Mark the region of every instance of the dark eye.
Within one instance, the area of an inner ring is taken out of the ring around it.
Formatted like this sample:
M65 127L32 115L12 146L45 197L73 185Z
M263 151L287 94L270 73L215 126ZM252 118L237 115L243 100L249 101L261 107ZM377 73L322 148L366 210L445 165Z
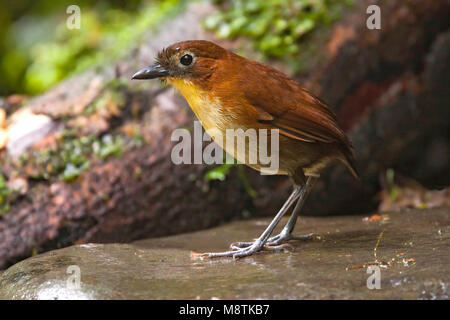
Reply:
M186 54L181 57L180 62L183 65L188 66L192 63L193 59L192 55Z

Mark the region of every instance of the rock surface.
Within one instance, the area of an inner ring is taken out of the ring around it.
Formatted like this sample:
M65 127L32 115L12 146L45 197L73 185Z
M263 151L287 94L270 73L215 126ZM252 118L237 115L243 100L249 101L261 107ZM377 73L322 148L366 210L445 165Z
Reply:
M11 267L0 276L0 298L5 299L240 299L448 299L450 282L449 271L450 220L448 207L439 209L411 210L366 218L359 216L347 216L323 218L305 217L298 222L297 229L304 233L315 232L321 239L304 242L293 242L294 251L283 253L263 253L236 261L231 259L199 260L191 258L189 251L224 250L231 241L251 239L260 233L269 220L263 219L232 223L223 227L192 233L163 238L138 241L131 244L83 244L53 251L27 259ZM376 252L379 262L385 261L385 265L380 267L380 289L367 289L367 280L371 275L363 265L374 261L374 249L382 232L382 236ZM71 276L68 272L68 267L73 265L80 267L80 288L67 283Z

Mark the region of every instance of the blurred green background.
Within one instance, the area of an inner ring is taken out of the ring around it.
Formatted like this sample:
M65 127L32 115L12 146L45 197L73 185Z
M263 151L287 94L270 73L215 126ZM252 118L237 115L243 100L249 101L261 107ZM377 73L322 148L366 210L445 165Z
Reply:
M111 59L123 52L147 28L158 21L179 4L180 0L155 0L151 1L133 0L118 0L100 1L78 0L76 2L67 0L58 1L46 0L23 0L19 1L0 1L0 74L0 95L8 95L14 93L37 94L42 92L74 72L78 72L106 58ZM66 27L66 21L69 16L66 12L67 7L73 4L79 5L81 12L81 28L71 30Z
M169 15L183 10L185 3L193 0L119 0L99 1L79 0L75 1L29 0L0 2L0 92L0 97L16 93L33 95L41 93L68 76L107 59L113 59L130 49L133 42L149 28L157 25ZM265 57L289 59L297 54L299 39L307 35L315 28L327 25L340 17L343 8L351 4L351 0L336 1L328 0L211 0L220 10L217 14L209 16L203 23L204 27L223 38L234 38L243 36L250 40L254 48ZM66 27L66 21L69 16L66 12L67 7L73 4L79 5L81 12L81 28L71 30ZM294 71L302 66L291 65Z

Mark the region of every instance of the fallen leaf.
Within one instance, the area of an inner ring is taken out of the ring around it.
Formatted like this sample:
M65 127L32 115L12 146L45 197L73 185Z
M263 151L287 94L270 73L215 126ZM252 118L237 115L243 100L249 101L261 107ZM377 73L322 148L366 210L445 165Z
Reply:
M4 109L0 108L0 128L6 128L6 111Z
M382 220L382 216L378 215L379 214L376 214L372 215L373 216L363 218L363 221L367 222L378 221Z
M203 253L200 253L193 251L190 252L190 256L193 260L194 259L204 260L205 256Z
M8 140L8 136L6 131L1 129L0 130L0 150L2 150L6 145Z
M33 150L37 150L37 151L46 149L55 148L58 140L58 135L56 132L50 134L39 141L32 146Z
M23 102L23 101L28 97L24 95L14 94L10 96L6 98L6 100L8 104L13 105L17 105Z

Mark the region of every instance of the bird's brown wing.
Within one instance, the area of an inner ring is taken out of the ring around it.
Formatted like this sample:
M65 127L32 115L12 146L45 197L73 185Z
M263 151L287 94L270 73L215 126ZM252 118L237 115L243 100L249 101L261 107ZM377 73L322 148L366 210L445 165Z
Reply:
M248 66L247 75L249 77L257 76L261 78L255 81L249 81L249 79L242 79L241 84L248 103L257 111L258 120L262 123L268 124L280 130L280 134L306 142L314 143L319 142L331 143L335 142L349 145L348 139L338 125L336 117L329 107L317 97L310 93L296 82L278 71L274 69L255 62Z

